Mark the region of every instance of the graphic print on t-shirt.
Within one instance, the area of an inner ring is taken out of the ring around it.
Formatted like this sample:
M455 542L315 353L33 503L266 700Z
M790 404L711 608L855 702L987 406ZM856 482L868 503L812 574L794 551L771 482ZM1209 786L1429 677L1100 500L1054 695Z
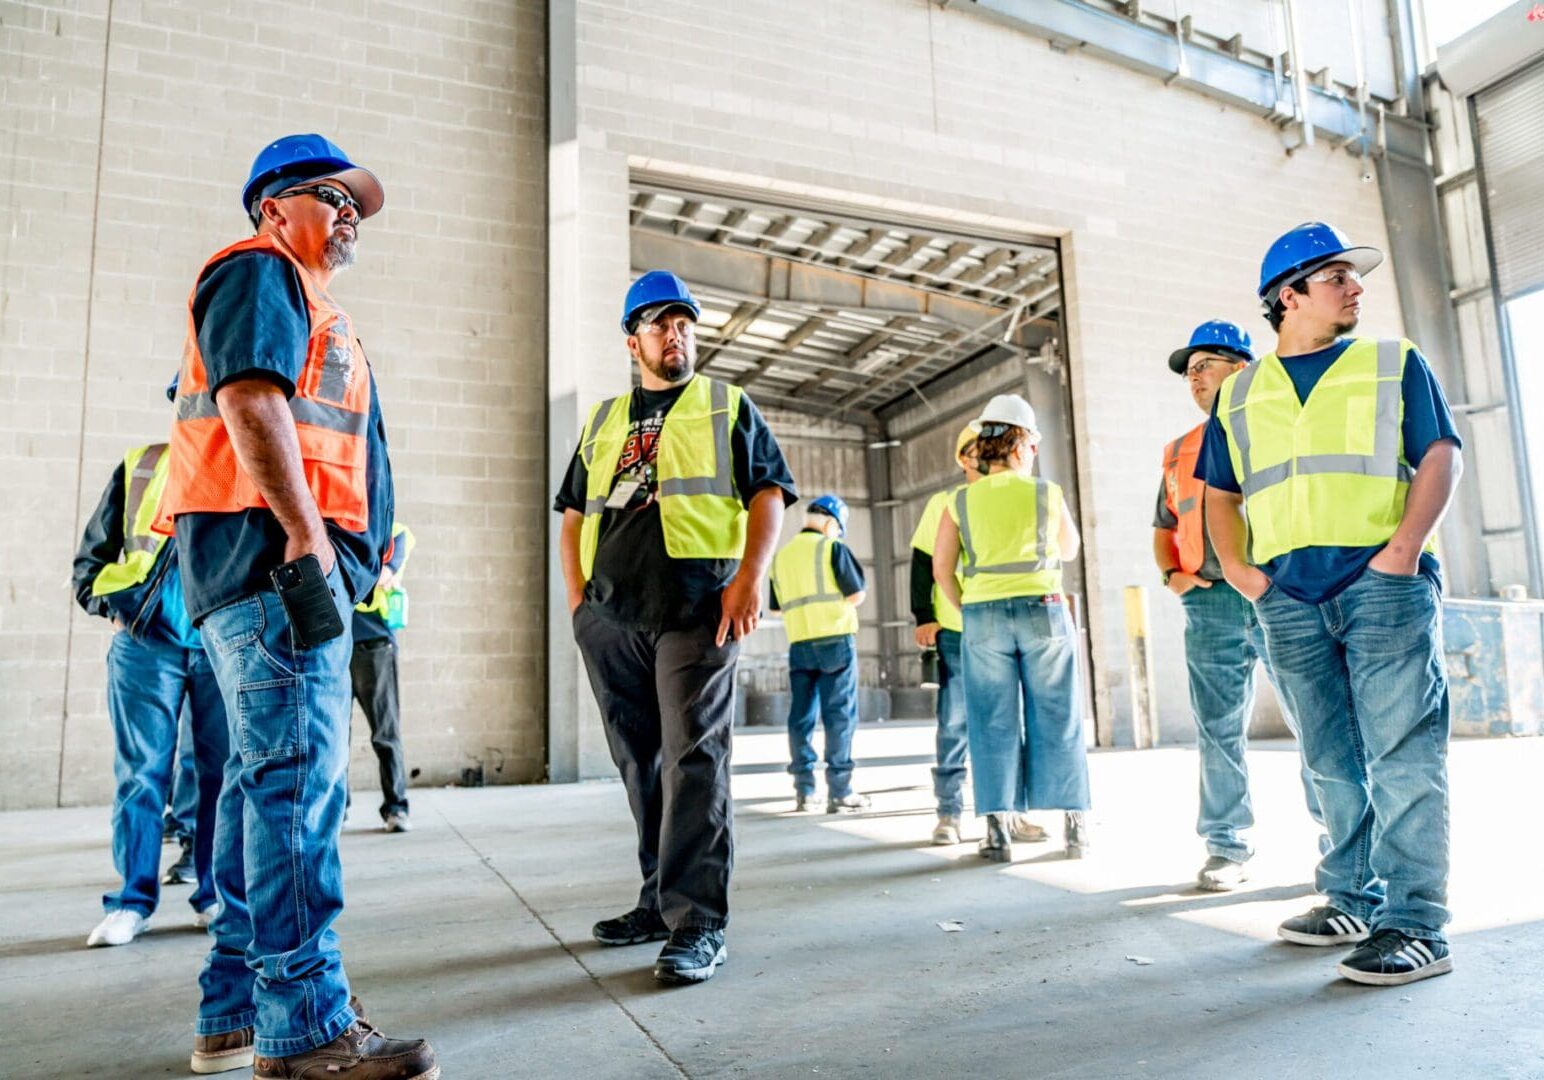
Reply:
M641 510L653 503L657 489L657 468L655 463L658 450L658 439L664 423L664 414L655 415L633 420L618 461L613 480L613 493L617 495L619 486L623 483L634 482L638 485L621 509L632 511Z

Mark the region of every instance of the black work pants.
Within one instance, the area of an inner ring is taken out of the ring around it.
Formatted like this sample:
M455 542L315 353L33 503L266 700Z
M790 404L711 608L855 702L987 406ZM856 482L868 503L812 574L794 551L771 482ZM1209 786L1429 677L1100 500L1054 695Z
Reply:
M638 833L638 857L643 879L638 906L659 911L671 930L687 927L724 928L728 922L728 890L733 861L730 765L737 641L715 646L716 625L677 631L638 631L610 625L585 602L574 615L574 630L603 719L611 753L625 785Z
M379 810L383 819L394 813L407 813L409 808L406 792L406 777L400 730L399 691L395 642L388 639L378 639L355 644L350 661L350 672L353 696L360 704L371 729L371 743L378 760L383 801Z

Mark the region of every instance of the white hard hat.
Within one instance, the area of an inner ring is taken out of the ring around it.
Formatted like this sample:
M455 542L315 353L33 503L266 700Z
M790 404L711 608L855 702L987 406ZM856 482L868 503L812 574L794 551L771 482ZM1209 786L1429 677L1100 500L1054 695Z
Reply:
M978 418L977 423L982 425L991 424L1005 424L1019 427L1027 431L1032 439L1038 439L1040 435L1033 407L1021 394L1002 394L993 397L984 408Z

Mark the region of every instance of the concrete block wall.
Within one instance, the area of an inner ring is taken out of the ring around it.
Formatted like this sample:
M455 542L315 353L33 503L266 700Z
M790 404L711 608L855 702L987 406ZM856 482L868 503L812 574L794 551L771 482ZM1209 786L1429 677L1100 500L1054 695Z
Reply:
M102 686L107 627L76 610L65 584L78 534L116 460L128 446L165 437L170 417L162 391L180 360L187 294L206 255L247 233L238 194L255 150L284 132L321 130L381 175L387 209L362 229L359 266L337 280L335 293L354 318L377 375L392 446L400 518L415 528L420 544L408 573L413 625L402 637L404 723L408 762L424 782L449 782L480 760L490 782L540 779L545 771L543 672L544 503L545 164L545 15L541 5L463 0L407 5L210 0L67 0L58 4L0 4L0 466L15 522L0 544L0 809L104 801L112 794L112 748ZM375 772L362 720L355 718L355 790L373 789Z
M1164 359L1197 322L1214 317L1234 318L1271 344L1252 295L1261 255L1274 236L1305 219L1328 218L1365 243L1387 247L1377 186L1362 182L1356 159L1321 143L1288 157L1275 129L1257 117L1084 55L1058 53L1045 42L957 7L942 9L927 0L741 0L574 0L577 142L585 148L597 197L619 206L630 168L697 183L728 184L858 205L867 214L965 215L1061 237L1067 286L1067 331L1088 566L1097 705L1118 731L1129 731L1120 589L1129 583L1156 584L1150 553L1151 510L1162 445L1200 419ZM1154 598L1164 735L1182 738L1189 730L1178 605ZM1396 333L1401 324L1393 277L1386 268L1368 280L1366 331ZM589 239L625 251L627 216L620 211ZM668 59L637 44L644 25L652 36L677 42ZM1309 39L1345 31L1327 21L1303 28Z

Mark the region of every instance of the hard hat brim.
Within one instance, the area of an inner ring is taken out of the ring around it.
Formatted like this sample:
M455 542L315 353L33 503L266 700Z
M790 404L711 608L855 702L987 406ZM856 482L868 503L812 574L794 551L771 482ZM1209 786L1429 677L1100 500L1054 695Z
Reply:
M1254 357L1242 355L1231 349L1214 345L1189 346L1176 350L1170 354L1168 362L1171 369L1175 374L1184 375L1188 369L1190 356L1198 352L1210 352L1233 357L1244 363L1253 362Z
M1349 263L1359 275L1367 275L1384 261L1384 253L1378 249L1364 246L1346 249L1340 252L1321 256L1281 274L1269 284L1260 297L1268 304L1274 302L1283 286L1291 280L1306 276L1329 264L1341 262Z
M360 220L370 218L384 207L384 190L379 180L369 169L354 166L296 183L314 183L325 180L335 180L343 185L361 206Z

